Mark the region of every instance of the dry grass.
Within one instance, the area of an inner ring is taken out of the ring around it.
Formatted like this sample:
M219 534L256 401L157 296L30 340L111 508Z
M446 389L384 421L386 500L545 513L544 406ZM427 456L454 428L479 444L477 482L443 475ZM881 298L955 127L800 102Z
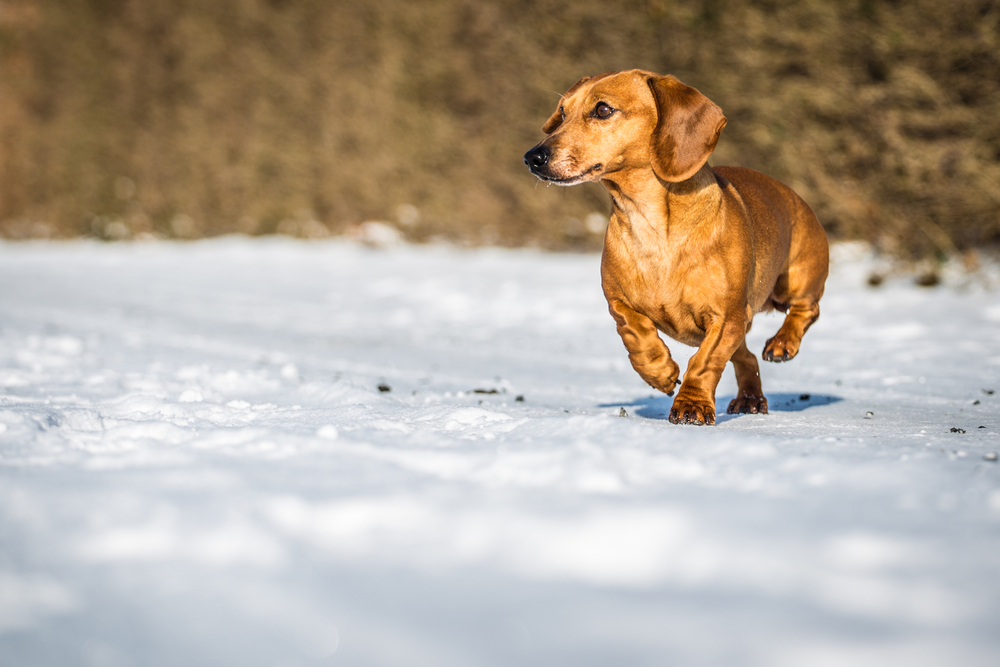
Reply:
M114 239L147 233L188 238L236 231L317 236L344 231L367 219L389 220L416 241L439 236L466 243L532 244L555 249L597 248L601 238L583 222L591 212L606 213L608 204L600 186L560 189L538 186L520 162L561 93L582 75L634 67L675 74L719 102L729 119L713 163L749 165L787 181L804 195L833 236L866 239L899 256L941 256L1000 241L1000 2L884 2L704 0L663 1L441 0L311 0L88 0L7 0L0 4L0 233L9 237L94 235Z

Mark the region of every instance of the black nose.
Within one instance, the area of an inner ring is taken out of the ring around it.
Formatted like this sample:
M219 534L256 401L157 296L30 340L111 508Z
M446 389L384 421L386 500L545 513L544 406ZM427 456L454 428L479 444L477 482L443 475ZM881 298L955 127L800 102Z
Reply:
M542 168L548 164L550 152L547 146L540 145L533 148L524 155L524 163L528 166L530 170L534 172Z

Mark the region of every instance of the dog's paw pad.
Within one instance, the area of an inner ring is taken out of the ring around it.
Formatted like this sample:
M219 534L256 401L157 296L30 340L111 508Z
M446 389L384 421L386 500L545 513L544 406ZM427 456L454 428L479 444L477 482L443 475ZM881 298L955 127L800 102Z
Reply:
M768 414L768 405L767 400L764 396L749 395L747 396L740 396L732 400L727 409L727 414Z
M678 424L707 425L711 425L715 424L715 410L712 404L688 400L675 400L668 418L671 423Z
M775 336L767 341L761 356L765 361L776 362L785 362L795 357L798 351L797 346L793 345L779 336Z

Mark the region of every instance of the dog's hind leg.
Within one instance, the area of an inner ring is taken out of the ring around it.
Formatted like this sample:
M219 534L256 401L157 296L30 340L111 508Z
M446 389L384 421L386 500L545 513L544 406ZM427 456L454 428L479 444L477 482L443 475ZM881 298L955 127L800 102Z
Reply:
M803 336L808 329L819 317L819 310L818 299L807 297L792 297L786 301L782 301L781 305L787 305L787 313L783 323L778 332L766 342L762 355L763 360L774 362L781 362L790 360L796 356L799 350Z
M745 339L731 357L736 375L738 386L738 394L730 403L727 410L729 414L749 413L756 414L768 414L768 404L762 390L758 363L755 356L748 350Z
M770 299L775 306L787 313L785 319L777 334L766 342L762 355L763 360L778 362L790 360L797 355L805 332L819 317L819 301L823 294L826 279L828 275L829 249L825 233L811 211L805 208L803 217L797 222L793 235L789 266L785 273L779 276Z

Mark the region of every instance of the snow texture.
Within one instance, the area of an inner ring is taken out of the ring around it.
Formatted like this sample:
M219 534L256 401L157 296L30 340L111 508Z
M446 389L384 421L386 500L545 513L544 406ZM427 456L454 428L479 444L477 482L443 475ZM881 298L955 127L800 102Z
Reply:
M631 369L599 288L599 256L403 245L377 250L342 241L226 238L193 243L101 244L89 242L0 244L0 664L15 666L323 665L460 667L525 665L916 666L1000 664L1000 463L1000 292L975 278L926 289L896 278L873 290L864 283L873 262L858 246L838 246L821 317L792 363L760 364L771 415L721 415L715 427L674 426L665 419L672 400L649 389ZM779 314L757 317L749 344L757 352L780 325ZM722 413L735 391L729 369L716 396ZM682 367L693 350L667 341Z

